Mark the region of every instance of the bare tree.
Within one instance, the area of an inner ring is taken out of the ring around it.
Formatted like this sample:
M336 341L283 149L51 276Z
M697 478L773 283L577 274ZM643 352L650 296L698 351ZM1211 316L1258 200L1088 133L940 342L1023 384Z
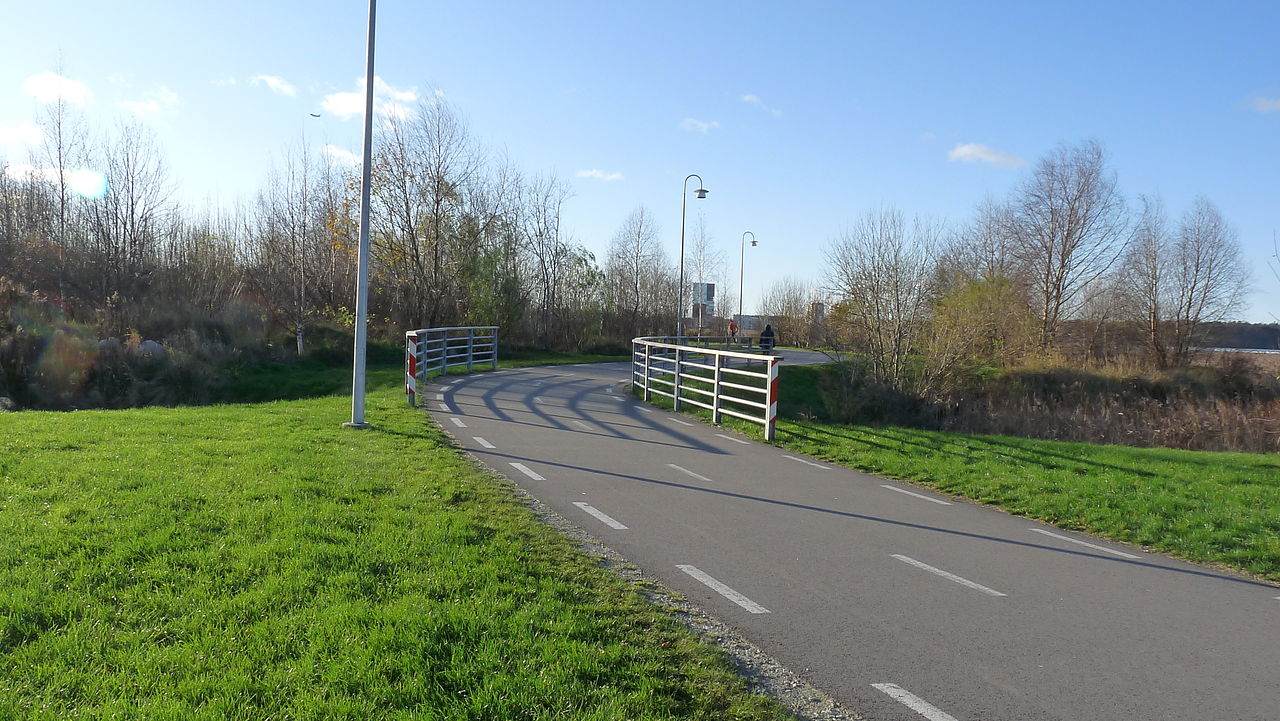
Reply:
M1169 235L1163 202L1158 198L1142 197L1143 208L1120 273L1125 279L1124 288L1126 312L1140 323L1144 342L1157 366L1162 369L1168 366L1169 360L1165 335L1165 314L1169 304L1169 268L1173 260L1168 257Z
M298 356L305 350L305 328L313 313L314 286L321 273L317 267L322 259L321 246L325 244L322 217L319 212L318 194L313 160L303 148L297 148L286 157L283 168L273 172L266 185L259 193L257 201L256 230L256 274L258 291L286 317L294 332Z
M1204 197L1197 197L1188 211L1183 215L1171 248L1174 261L1171 318L1171 355L1174 361L1181 364L1186 363L1199 339L1204 323L1224 320L1241 307L1248 285L1250 275L1244 264L1236 231L1225 220L1216 206Z
M618 337L628 339L641 333L661 327L662 318L670 309L670 288L663 288L670 279L669 262L659 243L659 230L651 212L639 205L627 217L612 239L606 260L606 277L609 308L615 319L613 330Z
M1129 316L1141 322L1144 341L1158 367L1187 364L1205 323L1225 320L1240 307L1247 289L1249 274L1242 258L1237 235L1210 201L1199 196L1184 214L1175 230L1170 231L1163 207L1159 200L1144 199L1144 209L1123 266L1124 290Z
M686 253L686 278L692 288L692 283L709 283L714 285L719 296L715 303L717 307L725 307L725 254L713 245L713 239L707 228L703 214L699 212L691 232ZM693 304L686 301L682 306L682 313L690 312ZM699 325L705 327L710 319L701 316Z
M1080 309L1087 289L1110 269L1124 250L1128 231L1127 210L1123 199L1117 190L1114 174L1107 170L1103 148L1096 140L1087 140L1076 146L1060 146L1038 162L1032 174L1017 191L1011 204L1014 235L1014 254L1024 269L1037 302L1041 322L1040 341L1043 348L1054 344L1061 322Z
M102 154L108 189L104 197L87 202L89 245L88 266L80 270L81 281L98 301L126 311L126 317L117 316L114 331L124 330L120 323L129 315L137 312L136 305L145 294L156 266L156 255L166 214L171 211L170 199L171 189L166 165L151 131L138 124L122 125L115 138L105 142Z
M978 206L974 217L969 224L961 229L951 247L947 249L947 263L953 270L961 272L969 279L978 281L1011 280L1017 278L1021 269L1015 253L1015 227L1010 206L987 196Z
M454 303L460 296L455 252L474 251L458 242L469 190L473 188L484 167L483 154L464 124L448 106L435 100L421 104L413 117L384 123L374 164L374 216L379 226L371 242L376 263L388 282L385 287L399 323L407 327L434 327L457 313Z
M811 285L791 276L784 276L773 283L765 293L761 301L761 312L773 327L779 343L802 345L807 343L810 335L811 307L817 295L816 291Z
M82 241L72 236L78 231L73 217L76 198L69 181L73 168L86 160L88 151L87 133L81 116L73 112L66 101L60 98L45 107L39 120L45 139L40 149L40 163L54 172L54 184L56 195L56 214L46 233L55 249L58 296L65 298L69 291L69 273L68 258L75 253Z
M909 226L901 212L895 209L882 209L868 213L827 248L827 282L839 305L837 317L844 320L847 339L865 350L873 376L899 390L918 390L923 378L913 373L908 356L927 339L934 297L935 261L943 230L939 223L917 218Z

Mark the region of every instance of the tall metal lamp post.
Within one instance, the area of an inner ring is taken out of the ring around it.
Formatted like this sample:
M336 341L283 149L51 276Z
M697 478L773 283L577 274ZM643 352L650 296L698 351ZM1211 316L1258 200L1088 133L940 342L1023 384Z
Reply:
M740 276L739 299L739 311L738 315L741 317L743 313L743 291L745 248L746 235L752 235L751 246L755 248L758 244L753 232L747 231L742 234L742 240L740 244Z
M683 322L685 277L684 270L685 228L685 218L688 193L687 183L690 179L697 178L699 187L694 191L696 199L705 199L709 191L702 187L703 181L698 174L690 174L685 178L682 188L682 210L681 223L678 301L677 324L677 338L683 337Z
M353 375L352 418L344 426L355 428L369 428L364 418L366 385L366 365L369 245L369 227L374 84L374 63L376 0L369 0L366 71L366 83L359 229L358 266Z

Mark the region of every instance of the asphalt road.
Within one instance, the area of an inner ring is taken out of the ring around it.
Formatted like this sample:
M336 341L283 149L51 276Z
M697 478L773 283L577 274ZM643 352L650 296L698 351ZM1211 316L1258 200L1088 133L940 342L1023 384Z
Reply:
M869 719L949 721L1078 719L1091 721L1280 719L1280 587L1040 524L912 486L821 463L637 401L627 394L628 363L522 369L437 379L419 395L437 421L479 459L744 635L796 673Z

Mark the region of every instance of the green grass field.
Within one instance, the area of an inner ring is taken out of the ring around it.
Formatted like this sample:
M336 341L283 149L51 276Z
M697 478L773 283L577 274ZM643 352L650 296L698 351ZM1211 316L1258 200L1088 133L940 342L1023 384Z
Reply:
M368 411L373 430L355 431L339 426L349 415L346 369L296 367L287 380L278 367L236 381L242 394L256 387L299 400L222 406L0 415L0 719L788 719L772 700L750 693L723 653L698 642L689 631L533 517L504 483L476 469L423 415L404 406L398 365L372 369Z
M780 418L775 441L778 445L859 470L916 483L1070 529L1084 531L1146 547L1196 561L1227 566L1280 583L1280 454L1227 453L1096 445L1010 437L972 435L884 426L830 424L807 419L821 414L820 369L815 366L784 366L781 370ZM725 424L762 439L762 426L726 418ZM690 413L708 420L711 413L690 407ZM655 402L669 408L670 401L655 396Z

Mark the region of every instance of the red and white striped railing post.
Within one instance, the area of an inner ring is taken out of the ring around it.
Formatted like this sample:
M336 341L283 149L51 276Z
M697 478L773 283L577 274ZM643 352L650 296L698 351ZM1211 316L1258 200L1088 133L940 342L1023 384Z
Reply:
M779 392L779 358L775 357L769 359L768 376L768 386L767 408L765 422L765 440L774 441L777 412L777 407Z
M406 333L406 357L405 361L406 383L406 391L409 407L416 407L416 396L418 353L418 339L416 333Z

